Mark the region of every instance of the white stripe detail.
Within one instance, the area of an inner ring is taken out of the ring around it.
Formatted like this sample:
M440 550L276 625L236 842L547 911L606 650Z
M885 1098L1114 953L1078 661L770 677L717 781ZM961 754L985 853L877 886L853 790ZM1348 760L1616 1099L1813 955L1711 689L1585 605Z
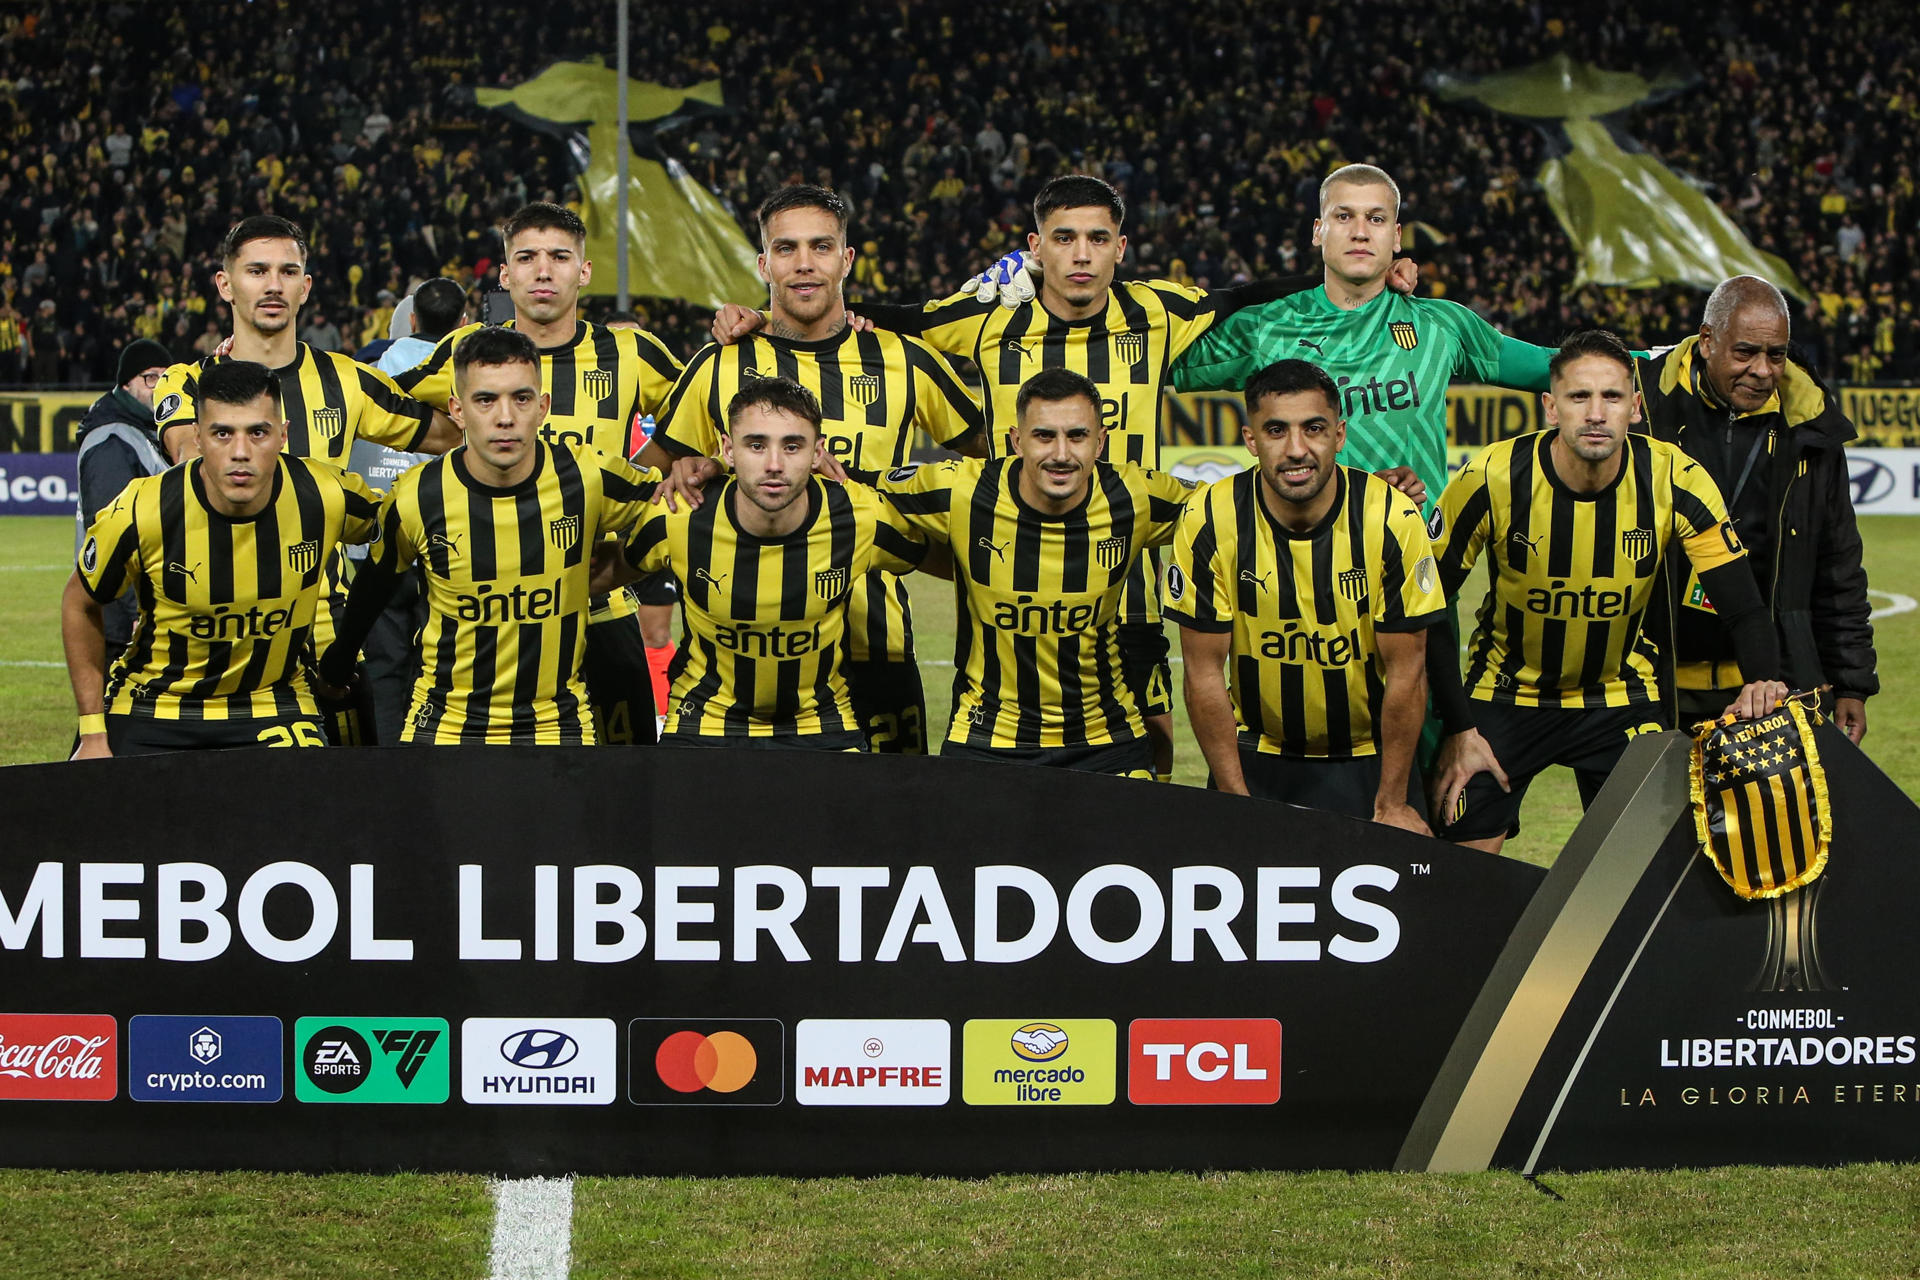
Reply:
M573 1178L560 1177L492 1181L491 1189L496 1202L489 1268L489 1280L565 1280L569 1273Z
M1891 602L1886 606L1873 609L1870 616L1873 620L1894 616L1915 610L1920 604L1914 597L1892 592L1870 589L1867 594L1885 598Z

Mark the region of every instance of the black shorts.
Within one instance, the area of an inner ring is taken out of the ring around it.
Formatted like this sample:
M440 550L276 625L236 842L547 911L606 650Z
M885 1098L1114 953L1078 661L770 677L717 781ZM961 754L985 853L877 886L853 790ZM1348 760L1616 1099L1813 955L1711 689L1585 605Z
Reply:
M679 594L677 582L672 573L666 569L643 577L632 583L629 588L635 600L642 606L672 606L678 602Z
M801 750L866 753L867 749L865 738L857 731L849 730L815 734L784 734L764 736L729 735L702 735L691 733L670 733L660 737L660 745L710 749Z
M1478 700L1471 703L1475 724L1508 775L1511 791L1504 793L1489 773L1479 773L1466 785L1458 811L1441 828L1441 833L1454 841L1518 835L1521 803L1532 779L1551 765L1561 765L1574 770L1583 808L1592 802L1633 737L1666 729L1664 712L1657 705L1643 704L1612 708L1522 707Z
M914 662L848 661L843 667L856 719L861 727L869 751L879 754L927 754L925 700L918 667Z
M582 673L592 707L598 745L651 745L657 737L652 675L636 616L628 615L588 625Z
M944 742L940 754L945 757L1013 763L1145 779L1153 778L1151 744L1145 738L1116 743L1066 747L1017 747L1003 748L981 747L951 739Z
M1364 820L1372 820L1381 776L1381 762L1378 754L1341 759L1321 759L1261 753L1243 743L1238 752L1246 786L1251 796L1338 813ZM1417 773L1410 773L1407 800L1424 817L1426 805Z
M1172 711L1171 674L1169 661L1170 645L1162 623L1120 623L1117 628L1123 675L1143 717L1170 715Z
M259 747L323 747L329 745L320 717L303 715L216 721L158 719L109 713L107 720L108 745L114 756L133 756L183 751Z

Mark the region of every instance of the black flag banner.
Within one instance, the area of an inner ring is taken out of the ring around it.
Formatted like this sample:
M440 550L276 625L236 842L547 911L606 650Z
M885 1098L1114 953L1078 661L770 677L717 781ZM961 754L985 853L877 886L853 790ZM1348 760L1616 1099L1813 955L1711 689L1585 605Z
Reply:
M1767 717L1742 722L1729 715L1700 726L1691 750L1690 789L1696 833L1702 848L1726 882L1744 900L1781 896L1816 879L1826 866L1831 827L1827 787L1812 729L1822 721L1812 693L1790 696Z

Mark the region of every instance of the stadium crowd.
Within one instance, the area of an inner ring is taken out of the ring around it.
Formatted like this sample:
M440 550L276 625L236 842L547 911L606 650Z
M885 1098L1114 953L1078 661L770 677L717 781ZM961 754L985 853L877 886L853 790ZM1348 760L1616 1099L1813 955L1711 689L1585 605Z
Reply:
M1625 112L1617 124L1676 169L1699 180L1757 245L1786 259L1815 297L1795 318L1794 339L1823 374L1852 380L1913 378L1920 370L1911 321L1920 279L1913 164L1897 146L1920 117L1919 12L1893 0L1811 8L1778 0L1735 0L1683 18L1656 0L1589 6L1554 0L1491 5L1454 0L1342 9L1295 2L1248 7L1210 0L1179 9L939 2L784 12L736 2L646 9L632 46L633 76L677 85L719 76L730 110L667 121L659 143L727 199L752 238L752 210L778 186L803 179L843 191L853 204L857 258L849 300L915 301L947 293L1026 231L1026 206L1045 179L1071 170L1103 175L1128 197L1133 272L1216 287L1310 269L1315 186L1340 161L1366 159L1400 175L1426 285L1518 336L1545 343L1596 320L1645 345L1688 333L1701 299L1689 289L1573 289L1576 257L1533 179L1554 144L1533 126L1441 103L1422 82L1433 69L1476 75L1565 51L1613 69L1686 64L1699 78L1685 95ZM470 287L488 281L501 256L496 224L525 200L574 196L565 143L488 115L463 89L520 82L554 59L606 56L612 45L612 6L568 0L514 12L468 0L426 0L410 5L201 3L160 13L120 0L48 3L0 14L0 383L104 383L126 343L150 337L181 359L206 355L227 329L211 280L221 237L238 217L271 210L308 228L316 292L302 315L302 339L348 353L384 335L393 302L416 278L447 273ZM642 318L684 360L705 340L706 315L675 301L647 300Z

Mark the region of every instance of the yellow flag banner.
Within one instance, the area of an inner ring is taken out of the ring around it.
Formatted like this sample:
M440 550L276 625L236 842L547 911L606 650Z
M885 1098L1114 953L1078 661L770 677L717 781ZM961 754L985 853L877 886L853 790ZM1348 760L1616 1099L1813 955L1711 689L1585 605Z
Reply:
M630 289L636 295L680 299L716 308L728 302L753 303L766 295L755 268L756 252L722 202L665 152L635 150L629 156L628 213ZM584 292L612 296L617 290L616 230L619 216L618 149L633 142L619 136L616 71L594 63L553 63L530 80L508 89L477 89L477 104L563 139L585 170L580 179L588 234L587 255L597 268ZM718 80L679 89L629 79L629 128L689 109L718 109L722 101Z
M1743 721L1727 716L1697 726L1691 754L1691 791L1696 833L1703 851L1738 896L1744 899L1774 898L1814 881L1826 867L1831 831L1828 791L1813 732L1821 720L1810 693L1791 696L1773 712L1757 720Z

